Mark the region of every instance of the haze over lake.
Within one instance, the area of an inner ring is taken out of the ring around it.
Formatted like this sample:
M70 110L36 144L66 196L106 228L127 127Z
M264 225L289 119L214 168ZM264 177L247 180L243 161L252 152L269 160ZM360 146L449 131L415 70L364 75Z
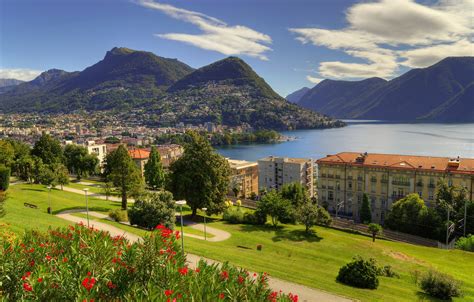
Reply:
M226 157L254 161L269 155L293 157L304 157L316 159L327 155L345 151L400 154L441 156L452 157L457 156L474 158L474 124L439 124L427 123L407 124L387 123L372 121L347 121L349 126L341 128L320 130L304 130L281 132L285 135L297 137L296 140L281 143L269 144L236 145L216 149L219 153Z

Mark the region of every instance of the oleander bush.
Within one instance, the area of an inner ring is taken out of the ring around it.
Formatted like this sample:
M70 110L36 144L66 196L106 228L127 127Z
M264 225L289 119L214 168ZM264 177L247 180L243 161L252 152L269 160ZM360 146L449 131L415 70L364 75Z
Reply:
M109 217L115 221L118 222L124 222L128 221L128 217L127 212L126 210L116 209L109 211Z
M365 260L359 256L353 257L353 261L346 264L340 269L337 277L337 281L345 284L360 288L376 289L378 287L379 283L378 277L379 273L379 269L374 259Z
M474 236L470 235L466 236L468 237L462 237L457 241L455 245L457 249L459 249L467 251L474 252Z
M298 301L298 296L271 290L268 285L268 277L265 273L250 275L247 271L228 265L210 265L201 260L194 270L187 266L185 259L180 252L180 247L178 243L179 233L160 225L147 237L137 243L131 243L122 237L110 237L108 233L85 227L83 224L60 229L51 229L46 233L27 231L20 239L8 234L2 234L0 241L0 297L7 301L191 301Z
M431 270L426 273L421 275L417 283L423 291L433 297L445 300L449 300L453 297L458 297L462 295L462 292L460 288L460 283L454 279L450 276L433 270Z

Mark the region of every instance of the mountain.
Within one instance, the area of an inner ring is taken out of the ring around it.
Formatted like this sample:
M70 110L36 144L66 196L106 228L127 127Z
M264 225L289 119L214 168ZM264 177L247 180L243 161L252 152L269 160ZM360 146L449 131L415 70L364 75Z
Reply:
M4 79L0 79L0 94L8 91L13 89L15 86L20 84L24 82L24 81L19 80L15 79L6 78Z
M359 81L324 80L317 84L314 88L309 90L306 94L302 96L298 104L303 107L313 109L328 114L335 116L345 116L346 111L348 106L352 105L354 101L358 99L368 92L386 84L386 81L380 78L370 78Z
M0 88L4 87L13 86L17 85L24 82L24 81L19 80L15 79L5 78L7 79L0 79Z
M474 98L472 98L472 87L474 83L474 57L448 57L433 65L426 68L413 69L400 76L389 81L374 78L361 81L338 81L326 80L321 82L303 96L298 104L304 107L332 116L340 118L375 119L394 121L418 121L451 122L461 121L468 122L474 122Z
M172 126L179 122L198 124L210 122L232 126L249 125L254 128L289 129L336 127L345 125L328 117L300 107L290 103L280 96L241 59L234 57L227 58L195 70L176 59L170 59L157 56L153 53L122 48L114 48L106 53L104 59L82 71L70 72L54 69L44 72L32 81L20 84L13 89L0 95L0 112L61 112L66 113L78 110L113 110L117 112L129 114L131 110L139 115L138 120L143 123L156 126Z
M167 88L180 78L193 71L194 69L175 59L170 59L157 56L150 52L132 50L127 48L120 48L116 47L106 53L104 59L80 72L68 72L56 69L52 69L42 73L32 81L18 85L12 90L0 95L0 110L8 112L12 111L27 112L68 112L80 109L92 110L123 109L132 108L141 104L145 104L165 94Z
M304 87L286 96L286 98L289 102L294 103L298 103L303 96L311 89L307 87Z
M233 126L248 124L255 128L282 129L319 128L337 126L343 126L342 122L335 121L325 116L309 111L290 103L280 96L260 77L253 70L247 63L237 57L229 57L198 69L178 81L168 89L169 95L165 98L165 102L157 104L155 108L157 116L165 122L167 116L178 117L177 119L192 124L211 122ZM173 111L166 107L170 103L174 104Z

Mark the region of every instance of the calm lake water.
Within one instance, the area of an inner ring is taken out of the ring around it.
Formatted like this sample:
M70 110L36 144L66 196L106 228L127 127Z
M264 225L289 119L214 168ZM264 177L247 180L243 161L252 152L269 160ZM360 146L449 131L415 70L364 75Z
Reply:
M441 156L452 157L457 156L474 158L474 124L404 124L386 123L374 121L347 121L349 126L336 129L314 130L303 130L283 132L284 135L296 137L296 140L281 143L269 144L235 145L217 149L219 153L226 157L254 161L269 155L293 157L301 157L317 159L327 155L345 151L362 152Z

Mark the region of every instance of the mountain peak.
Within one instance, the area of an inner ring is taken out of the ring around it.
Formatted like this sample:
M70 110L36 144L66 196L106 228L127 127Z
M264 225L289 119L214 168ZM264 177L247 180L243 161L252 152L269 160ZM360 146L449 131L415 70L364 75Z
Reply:
M33 80L30 82L36 85L42 85L46 83L57 79L60 78L65 75L69 74L69 73L63 70L57 69L50 69L44 72L43 72L37 77Z

